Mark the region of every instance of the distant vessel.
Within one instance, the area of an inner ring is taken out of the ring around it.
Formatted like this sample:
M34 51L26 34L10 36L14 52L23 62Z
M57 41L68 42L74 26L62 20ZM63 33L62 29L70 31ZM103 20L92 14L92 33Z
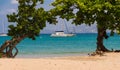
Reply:
M51 37L71 37L71 36L75 36L75 29L74 29L74 33L71 32L70 34L68 30L68 28L65 22L65 28L66 28L67 33L64 33L64 31L62 30L62 31L56 31L53 34L51 34ZM64 29L64 28L63 29Z
M5 26L3 22L2 21L3 26L2 33L0 33L0 36L7 36L7 33L3 33L5 32Z
M0 33L0 36L6 36L8 35L4 33Z
M53 37L68 37L76 35L71 33L72 34L67 34L63 32L65 31L54 31L56 32L50 35Z

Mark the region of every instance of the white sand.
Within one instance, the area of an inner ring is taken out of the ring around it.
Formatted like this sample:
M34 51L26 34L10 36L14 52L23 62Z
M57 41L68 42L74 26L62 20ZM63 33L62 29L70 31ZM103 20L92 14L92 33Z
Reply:
M68 57L52 58L42 58L36 59L32 58L34 59L22 58L9 59L5 58L7 59L4 58L0 59L0 70L120 70L120 53L108 53L104 55L107 55L105 56L101 56L103 57L98 56L90 57L92 56L88 57L84 57L86 56L80 57Z

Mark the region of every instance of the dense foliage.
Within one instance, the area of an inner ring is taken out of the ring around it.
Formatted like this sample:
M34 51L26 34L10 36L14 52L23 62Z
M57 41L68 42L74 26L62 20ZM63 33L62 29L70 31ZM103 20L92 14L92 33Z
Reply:
M13 22L17 25L10 25L9 27L10 29L8 33L9 36L18 37L16 36L21 36L25 35L30 38L35 39L35 36L38 36L40 32L40 30L44 28L46 26L46 22L54 23L55 22L55 18L52 17L52 14L47 11L44 10L44 8L38 8L35 6L40 6L40 3L43 4L43 0L19 0L18 12L16 13L12 13L14 14L7 15L8 19L9 22Z

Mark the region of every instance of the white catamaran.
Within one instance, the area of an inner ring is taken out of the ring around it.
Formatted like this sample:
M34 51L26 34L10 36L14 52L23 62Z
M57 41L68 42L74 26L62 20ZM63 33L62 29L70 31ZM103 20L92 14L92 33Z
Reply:
M68 37L75 36L75 31L74 29L74 33L69 33L68 28L65 22L65 27L67 31L67 33L66 33L63 31L55 31L52 35L51 33L51 37Z
M67 34L63 32L65 31L54 31L56 32L50 35L53 37L68 37L76 35L72 33L67 33Z

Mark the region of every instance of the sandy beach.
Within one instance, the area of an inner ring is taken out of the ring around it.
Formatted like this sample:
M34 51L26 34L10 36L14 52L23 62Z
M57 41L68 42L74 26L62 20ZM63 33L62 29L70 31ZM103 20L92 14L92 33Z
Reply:
M66 57L62 57L46 58L35 58L37 59L33 58L34 59L30 58L18 58L12 59L4 58L0 59L0 70L119 70L120 68L120 53L108 53L103 56L76 56Z

